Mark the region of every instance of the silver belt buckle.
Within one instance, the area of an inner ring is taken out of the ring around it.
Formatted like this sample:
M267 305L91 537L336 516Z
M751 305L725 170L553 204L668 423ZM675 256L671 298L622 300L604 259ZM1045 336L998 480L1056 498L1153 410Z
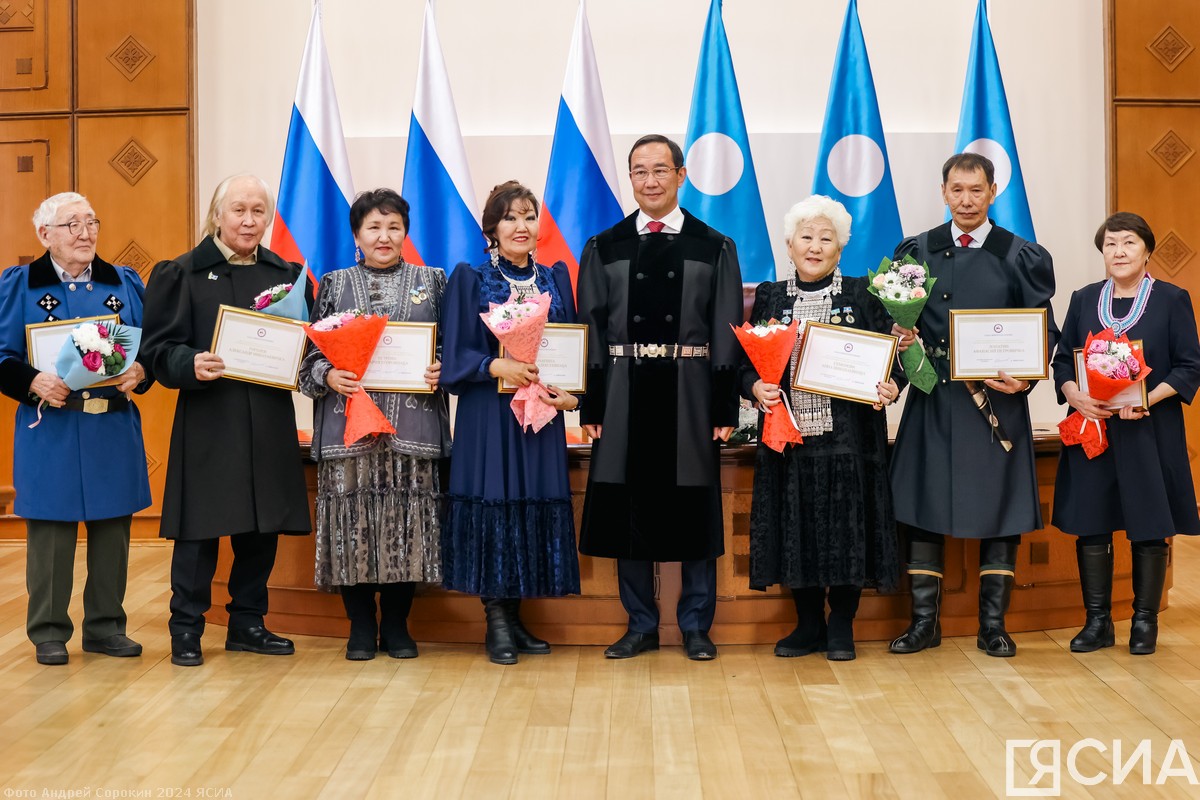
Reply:
M92 414L105 414L108 410L109 402L109 398L91 398L83 400L83 413Z
M666 354L666 350L665 346L657 344L649 344L647 345L639 345L639 357L645 357L656 358Z

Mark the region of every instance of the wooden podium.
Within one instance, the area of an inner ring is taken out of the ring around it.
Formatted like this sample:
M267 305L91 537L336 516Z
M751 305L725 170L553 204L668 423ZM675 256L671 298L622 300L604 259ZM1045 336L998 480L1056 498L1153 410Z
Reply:
M794 628L794 607L787 591L778 587L762 593L748 587L749 519L755 445L725 446L722 457L723 506L726 553L718 562L718 604L711 636L719 644L773 643ZM1084 619L1074 549L1075 538L1048 527L1022 537L1008 623L1011 632L1080 626ZM608 645L625 631L627 618L618 598L615 560L580 557L581 596L526 601L522 607L523 618L537 634L559 644ZM281 633L346 636L349 630L340 597L313 588L314 535L281 537L276 565L271 577L269 627ZM410 630L417 641L478 643L483 640L485 627L480 599L430 586L421 586L410 619ZM947 540L942 627L946 636L969 635L977 631L978 551L973 541ZM857 640L885 640L897 636L908 625L910 605L904 584L893 594L864 593L855 626ZM1043 518L1049 521L1059 444L1055 430L1036 429L1035 434L1036 465ZM662 611L661 639L664 644L680 643L674 612L680 589L678 564L659 565L657 593ZM1130 553L1122 534L1117 534L1113 616L1122 620L1131 616ZM577 526L581 516L590 460L590 445L571 445L568 462ZM224 608L231 553L226 539L222 546L209 621L224 625L228 618ZM316 468L307 464L310 500L315 493Z

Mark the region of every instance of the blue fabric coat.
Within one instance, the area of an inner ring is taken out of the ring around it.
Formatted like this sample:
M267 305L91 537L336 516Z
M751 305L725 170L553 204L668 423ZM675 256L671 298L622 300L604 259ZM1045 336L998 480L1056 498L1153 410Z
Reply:
M98 520L126 516L151 505L140 416L134 404L119 412L97 414L43 407L41 424L31 430L28 426L37 420L37 398L28 391L38 372L27 361L26 328L28 324L118 313L121 323L140 328L142 321L144 283L131 267L113 266L97 258L93 261L91 282L61 283L48 253L28 265L10 267L0 275L0 391L21 403L17 411L13 448L14 458L15 512L25 518L65 521ZM116 397L115 386L86 390L91 397ZM148 378L137 390L143 393L151 384L150 371L144 364Z

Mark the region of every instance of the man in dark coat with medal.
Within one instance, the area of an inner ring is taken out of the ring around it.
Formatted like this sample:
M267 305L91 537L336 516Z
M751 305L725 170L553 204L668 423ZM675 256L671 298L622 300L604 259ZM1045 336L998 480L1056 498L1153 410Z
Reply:
M274 565L278 533L307 534L310 530L310 512L289 390L224 378L224 361L209 351L220 304L250 310L257 294L278 285L294 283L302 269L260 245L275 206L267 185L253 175L229 177L218 186L209 210L205 237L195 249L155 267L147 288L143 351L161 384L180 389L172 432L160 535L174 541L171 571L171 608L172 664L195 667L203 662L200 641L209 607L220 537L229 536L234 556L229 579L229 624L225 649L272 655L293 654L294 644L263 627L268 605L267 581Z
M630 617L628 632L604 653L609 658L627 658L658 647L659 612L654 599L654 562L681 561L682 591L677 610L687 656L694 660L712 660L717 652L707 633L715 613L716 560L724 551L719 471L719 444L730 436L737 419L736 373L739 349L730 326L742 323L743 311L740 270L733 242L679 208L677 195L687 173L679 146L665 137L651 134L636 142L629 156L630 176L639 211L588 241L581 259L579 278L579 317L589 327L588 390L581 409L581 422L595 440L579 548L586 555L618 559L619 594Z
M910 628L890 645L893 653L911 653L941 644L939 615L944 565L944 536L979 540L980 572L978 648L993 656L1013 656L1016 648L1004 625L1014 580L1016 555L1021 533L1042 528L1027 396L1033 384L1001 373L998 380L955 382L949 380L949 310L954 309L1046 308L1051 352L1058 336L1050 305L1055 286L1051 256L1040 246L992 223L986 215L997 193L992 162L979 154L963 153L951 157L943 167L942 193L952 221L901 242L894 258L910 255L926 265L936 281L920 319L919 332L894 326L902 347L923 345L939 379L930 395L910 390L900 424L891 464L896 519L908 527L908 563L913 607Z

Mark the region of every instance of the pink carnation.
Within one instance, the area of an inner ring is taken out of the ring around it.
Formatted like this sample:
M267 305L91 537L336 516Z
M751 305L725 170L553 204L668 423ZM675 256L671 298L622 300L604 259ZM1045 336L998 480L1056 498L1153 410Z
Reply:
M92 351L85 354L81 360L85 368L92 372L101 372L103 368L103 359L101 355L98 351Z
M1088 349L1088 353L1093 354L1106 353L1108 349L1108 345L1106 341L1099 339L1094 339Z

